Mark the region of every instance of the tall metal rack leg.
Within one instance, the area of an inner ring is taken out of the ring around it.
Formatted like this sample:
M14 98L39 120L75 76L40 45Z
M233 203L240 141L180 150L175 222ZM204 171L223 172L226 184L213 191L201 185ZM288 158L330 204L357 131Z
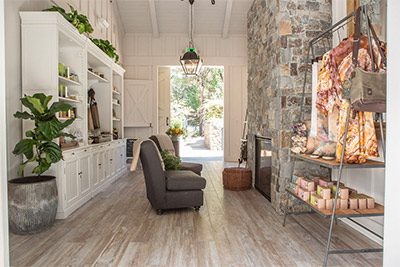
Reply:
M380 129L382 145L384 160L385 158L386 148L385 143L385 139L383 125L383 113L379 113L379 119Z
M335 196L333 205L333 209L331 217L329 232L326 247L324 262L323 266L325 267L327 266L330 249L331 242L332 238L333 227L336 220L335 213L336 213L337 205L337 200L339 193L339 187L342 175L343 170L344 158L346 149L349 124L351 112L351 108L350 101L348 101L348 107L346 117L345 129L341 154L339 171L337 181Z

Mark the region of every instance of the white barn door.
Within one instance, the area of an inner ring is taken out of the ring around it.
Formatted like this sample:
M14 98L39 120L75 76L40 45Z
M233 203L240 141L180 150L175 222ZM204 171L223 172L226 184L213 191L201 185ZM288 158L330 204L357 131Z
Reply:
M154 126L156 125L154 121L154 111L156 110L154 98L153 86L153 82L148 80L125 80L124 91L124 126L127 128L132 128L139 131L145 135L150 136L153 132Z

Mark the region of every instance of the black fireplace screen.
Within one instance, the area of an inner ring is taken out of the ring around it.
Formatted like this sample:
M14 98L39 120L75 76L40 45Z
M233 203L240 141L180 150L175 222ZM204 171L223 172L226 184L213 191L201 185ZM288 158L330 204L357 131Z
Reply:
M271 202L271 176L272 168L271 170L272 164L272 148L271 139L266 137L256 135L255 138L256 142L255 147L255 188Z

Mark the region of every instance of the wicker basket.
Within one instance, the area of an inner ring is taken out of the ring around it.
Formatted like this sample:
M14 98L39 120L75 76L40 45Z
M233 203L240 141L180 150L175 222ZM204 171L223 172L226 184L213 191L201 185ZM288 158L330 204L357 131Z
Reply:
M252 188L252 177L251 170L246 168L235 167L233 168L225 168L223 172L223 185L225 189L236 191L240 191L247 190Z

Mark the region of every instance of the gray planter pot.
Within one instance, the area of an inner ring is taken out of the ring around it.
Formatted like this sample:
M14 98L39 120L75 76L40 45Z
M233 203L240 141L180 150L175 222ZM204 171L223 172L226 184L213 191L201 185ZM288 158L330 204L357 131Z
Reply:
M9 217L10 230L16 234L34 234L46 230L54 224L58 205L58 195L56 182L56 178L53 176L31 176L33 177L28 177L13 179L8 182Z

